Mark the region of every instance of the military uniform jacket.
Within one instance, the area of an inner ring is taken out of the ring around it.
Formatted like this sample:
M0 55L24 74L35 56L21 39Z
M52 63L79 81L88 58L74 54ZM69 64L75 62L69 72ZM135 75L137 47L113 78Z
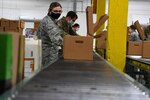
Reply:
M63 36L67 34L56 25L56 21L49 16L48 15L44 17L40 23L37 31L37 37L42 40L42 65L43 67L47 67L48 65L52 63L58 59L58 47L62 45L63 45Z
M57 24L59 27L60 28L66 32L67 33L71 35L77 35L76 32L73 31L71 25L69 24L68 23L65 18L66 17L63 17L57 21Z

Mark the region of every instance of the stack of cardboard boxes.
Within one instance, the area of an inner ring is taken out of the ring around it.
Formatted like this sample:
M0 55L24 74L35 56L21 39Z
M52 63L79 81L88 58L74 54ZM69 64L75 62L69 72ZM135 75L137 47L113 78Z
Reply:
M140 42L132 41L128 41L127 46L127 54L129 55L133 55L142 56L144 58L150 58L150 52L149 54L150 48L150 41L146 41L146 39L144 31L140 24L138 20L134 23L134 25L136 28L142 41Z
M20 20L10 20L2 18L0 20L1 24L0 29L1 32L16 32L22 34L23 33L24 25L25 25L24 21Z
M68 36L68 35L64 37L64 41L63 54L64 59L68 59L83 60L93 60L93 40L94 38L98 38L102 36L101 35L106 33L106 31L100 31L99 34L95 35L94 34L99 28L100 27L103 25L108 18L108 16L106 14L101 17L96 23L93 23L93 8L90 6L88 6L86 10L87 16L87 36Z
M0 74L1 77L0 82L1 85L0 90L1 90L0 93L1 93L7 89L9 87L16 85L16 83L23 79L24 61L24 45L25 39L23 35L22 36L22 31L24 27L24 22L19 20L13 20L3 19L3 17L0 21L0 42L1 47L0 51L0 55L3 55L1 56L0 57L0 73L4 73L2 74ZM7 77L9 72L10 74L9 80ZM4 52L4 51L8 51L9 52ZM9 45L10 43L11 45L11 46ZM10 82L9 84L7 83Z

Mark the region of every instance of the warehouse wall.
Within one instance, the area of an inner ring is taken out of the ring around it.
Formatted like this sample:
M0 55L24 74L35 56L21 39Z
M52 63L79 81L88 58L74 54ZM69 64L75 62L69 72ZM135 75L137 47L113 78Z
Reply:
M20 19L18 18L25 19L33 20L36 19L41 19L46 15L48 11L49 5L51 2L56 1L56 0L50 0L52 1L46 0L0 0L0 17L11 19ZM77 2L77 13L79 17L79 19L75 22L78 22L80 25L81 26L79 31L77 32L81 35L86 35L86 17L85 10L87 6L91 4L90 0L81 0ZM68 11L73 10L73 1L69 0L57 0L58 1L60 2L63 8L63 12L61 17L60 18L63 16L65 16ZM26 26L30 28L32 24L31 22L28 22Z
M0 0L0 17L11 19L19 19L20 17L26 19L24 18L31 19L42 19L47 13L50 2L49 0ZM145 2L141 0L142 1L129 1L129 4L128 25L131 25L132 23L132 21L138 20L141 22L139 23L145 24L149 23L150 13L150 2ZM86 35L87 31L86 30L86 17L85 10L87 5L90 5L90 0L79 0L77 3L77 13L79 17L80 18L76 21L79 23L81 27L79 31L77 32L81 35ZM62 16L66 15L66 14L69 10L73 10L73 2L70 0L56 0L58 1L62 4L63 8L63 11ZM57 1L55 0L51 0L51 2L53 1ZM96 17L94 15L94 21ZM28 27L27 24L26 27ZM31 27L30 25L29 27Z
M145 2L141 0L142 1L133 2L135 1L131 1L129 2L129 6L128 21L128 25L131 25L133 20L134 23L136 20L140 20L138 21L142 24L148 24L149 23L150 25L150 0L149 2Z

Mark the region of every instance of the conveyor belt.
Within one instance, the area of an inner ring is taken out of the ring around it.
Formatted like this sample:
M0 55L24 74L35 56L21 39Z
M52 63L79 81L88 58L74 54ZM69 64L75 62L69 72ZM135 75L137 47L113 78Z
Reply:
M146 59L141 57L142 56L137 56L127 55L126 62L126 67L125 72L139 82L145 86L150 89L150 59Z
M146 95L137 87L130 81L129 82L128 78L121 74L111 67L112 66L105 61L96 56L93 61L84 61L66 60L62 60L64 59L59 60L38 74L32 79L21 89L16 97L11 100L150 100L150 98Z
M142 58L139 56L140 57L136 56L131 56L127 55L127 63L131 64L143 70L149 70L150 72L150 59L146 59Z
M138 61L143 63L148 64L150 65L150 59L142 58L141 56L137 56L127 55L127 58L130 59Z

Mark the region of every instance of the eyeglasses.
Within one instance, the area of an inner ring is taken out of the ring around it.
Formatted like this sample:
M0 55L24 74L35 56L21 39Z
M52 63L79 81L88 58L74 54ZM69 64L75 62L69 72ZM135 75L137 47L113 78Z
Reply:
M57 13L62 13L62 10L52 10L52 12Z

